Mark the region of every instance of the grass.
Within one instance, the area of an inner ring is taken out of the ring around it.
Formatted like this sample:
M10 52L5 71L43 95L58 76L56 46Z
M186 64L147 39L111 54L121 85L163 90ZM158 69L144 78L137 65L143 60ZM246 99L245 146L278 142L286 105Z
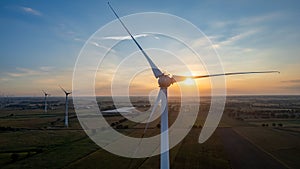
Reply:
M253 143L267 152L271 154L276 158L293 168L300 168L300 166L299 159L294 157L300 154L300 141L299 136L296 136L283 131L279 131L271 129L272 128L258 127L237 127L233 129L246 138L247 138Z
M200 129L192 129L188 136L184 139L182 145L181 143L180 149L176 155L174 163L172 164L172 168L179 169L186 169L201 168L205 169L216 168L224 168L222 169L230 168L229 163L224 151L223 146L218 135L214 134L212 136L208 141L203 144L198 144L198 140Z
M59 145L68 143L83 137L86 137L84 132L83 131L79 131L59 130L56 131L52 130L34 130L30 131L25 131L11 132L1 133L0 147L1 151L14 151L22 149L41 148L48 149Z
M197 141L199 135L200 129L193 129L185 139L179 144L172 149L171 148L170 154L171 168L180 169L184 169L201 168L205 169L216 168L224 168L222 169L230 168L229 163L226 156L220 139L217 135L213 135L207 142L203 144L199 144ZM94 152L83 158L78 160L70 165L66 167L67 169L82 168L88 169L93 168L109 169L113 168L128 169L128 168L132 169L136 168L143 169L159 168L160 161L160 157L159 155L148 158L134 159L125 158L109 153L102 149L100 149ZM115 162L116 162L121 165L116 165Z
M47 150L44 152L14 163L12 164L7 165L2 168L11 168L9 169L16 168L45 168L50 169L61 168L65 166L69 163L78 159L98 149L98 146L94 144L91 140L87 138L83 138L76 141L72 143L68 143L63 145L57 146L53 149Z

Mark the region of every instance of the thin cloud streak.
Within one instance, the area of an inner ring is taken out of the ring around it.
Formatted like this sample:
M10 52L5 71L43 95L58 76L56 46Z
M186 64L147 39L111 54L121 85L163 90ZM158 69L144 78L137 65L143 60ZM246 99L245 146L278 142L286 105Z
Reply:
M18 67L16 68L17 72L10 72L4 73L7 75L11 77L23 77L37 75L41 75L49 72L55 68L47 66L41 66L43 67L39 67L37 70L25 68L20 68Z
M268 22L275 20L277 20L284 17L285 15L284 13L280 13L277 12L273 13L269 13L262 15L249 17L245 17L240 19L234 20L230 20L214 21L209 24L211 28L223 29L227 27L234 26L251 26Z
M241 33L238 34L228 38L226 40L219 42L216 43L215 41L214 46L215 48L219 48L225 46L231 45L239 41L240 40L241 40L257 33L261 31L258 29L254 30L252 30Z
M280 82L284 83L300 83L300 79L296 79L292 80L286 80Z
M42 13L36 10L29 7L26 7L22 6L20 7L19 7L23 12L37 16L42 16Z
M248 26L250 25L263 23L271 21L276 19L277 20L285 15L282 13L268 13L268 14L257 16L252 17L248 18L244 18L239 21L239 24L244 26Z
M131 40L131 37L129 36L112 36L108 37L104 37L100 39L109 40ZM159 38L154 36L155 35L149 34L140 34L138 35L133 35L134 38L146 37L153 36L156 38Z
M93 45L100 48L107 49L105 50L110 51L116 53L116 51L111 48L101 45L99 43L92 41L88 42L92 45Z

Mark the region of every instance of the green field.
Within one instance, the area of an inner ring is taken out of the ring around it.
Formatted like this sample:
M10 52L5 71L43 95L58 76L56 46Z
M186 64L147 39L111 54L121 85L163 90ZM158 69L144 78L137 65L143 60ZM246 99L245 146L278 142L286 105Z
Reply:
M160 160L159 155L147 158L133 159L121 157L110 153L96 145L85 133L78 122L73 109L70 109L70 128L64 127L64 108L61 106L45 114L42 109L24 110L1 110L0 123L0 166L5 169L22 168L47 168L51 169L62 168L70 169L79 168L87 169L92 168L111 169L115 168L122 169L144 169L159 168ZM300 123L297 119L261 119L243 120L232 118L229 114L237 107L227 107L218 128L231 128L237 133L256 147L284 165L288 168L300 168L300 163L298 159L300 155L300 135L297 127ZM205 104L201 108L197 119L189 134L176 146L170 150L170 164L172 169L191 169L195 168L212 169L220 169L233 168L230 160L230 154L226 153L220 136L217 131L211 136L209 140L202 144L198 144L198 138L207 115L209 104ZM136 123L129 121L124 121L120 123L124 126L128 126L128 129L118 129L118 131L129 136L137 137L141 137L145 125ZM147 132L147 136L157 135L161 130L155 126L160 122L156 119L150 126ZM177 117L176 110L176 105L171 108L169 119L171 124ZM118 116L105 117L109 124L119 121L125 117ZM272 126L273 123L282 123L284 126ZM263 123L268 124L268 127L262 127Z

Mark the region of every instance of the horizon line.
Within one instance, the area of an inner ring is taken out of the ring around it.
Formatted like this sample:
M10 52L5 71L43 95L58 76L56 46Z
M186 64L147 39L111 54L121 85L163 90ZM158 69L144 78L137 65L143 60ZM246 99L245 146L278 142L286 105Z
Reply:
M223 96L228 96L232 97L239 96L300 96L300 94L230 94L226 95L214 95L218 97ZM23 95L25 96L18 95L20 96L11 95L9 96L0 96L0 98L15 97L45 97L43 96L27 96ZM132 95L128 97L149 97L148 95ZM110 95L96 95L96 97L113 97ZM199 97L211 97L211 95L199 95ZM53 96L54 95L48 97L66 97L62 95ZM179 95L172 95L168 97L182 97ZM84 95L80 96L76 96L79 97L95 97L93 96L87 96ZM119 95L115 97L126 97L128 96L123 95ZM194 96L185 96L188 97L196 97ZM73 98L73 96L70 96L70 98Z

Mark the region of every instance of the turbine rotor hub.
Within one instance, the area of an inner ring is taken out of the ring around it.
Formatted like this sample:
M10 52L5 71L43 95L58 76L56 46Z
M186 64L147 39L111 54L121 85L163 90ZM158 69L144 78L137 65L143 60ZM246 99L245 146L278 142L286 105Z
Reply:
M167 88L168 87L172 84L173 84L173 80L170 76L169 78L169 75L163 75L159 77L158 81L159 87Z

